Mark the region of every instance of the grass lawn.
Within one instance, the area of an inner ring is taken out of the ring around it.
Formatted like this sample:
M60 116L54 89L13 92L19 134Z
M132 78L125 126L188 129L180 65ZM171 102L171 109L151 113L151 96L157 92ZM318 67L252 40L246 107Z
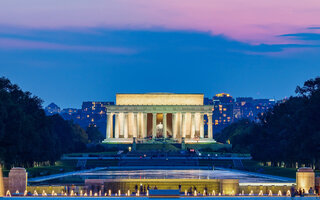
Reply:
M296 173L297 169L295 168L289 168L275 167L261 166L259 163L259 162L251 160L244 160L243 163L244 166L247 171L255 172L259 173L272 175L285 177L292 178L296 178Z
M86 153L76 153L64 154L64 156L72 157L76 157L91 156L99 156L99 155L103 156L114 155L118 155L116 154L120 151L110 151L106 152L102 152Z
M26 169L28 173L28 177L31 178L41 176L45 176L55 174L69 172L77 170L75 169L77 168L73 165L66 165L58 161L57 163L56 161L56 165L52 166L45 166L29 168Z

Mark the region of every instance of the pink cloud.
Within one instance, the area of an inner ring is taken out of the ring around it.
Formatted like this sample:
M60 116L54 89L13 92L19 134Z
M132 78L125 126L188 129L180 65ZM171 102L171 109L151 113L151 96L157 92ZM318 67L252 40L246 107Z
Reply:
M54 43L44 42L34 41L15 39L4 38L0 38L0 49L4 49L8 50L13 49L15 50L20 49L51 50L55 50L76 51L86 51L103 52L117 54L132 54L136 53L136 50L129 48L116 47L96 46L91 46L73 45L69 45Z
M319 25L320 13L320 0L196 0L94 0L75 0L61 1L47 0L49 1L35 0L22 1L14 0L5 0L1 2L0 13L0 24L24 26L38 28L90 27L106 27L124 29L147 29L157 27L176 30L191 30L211 32L213 34L222 34L234 39L255 44L264 43L291 43L290 39L276 36L283 34L305 31L307 27ZM315 32L320 30L307 30Z

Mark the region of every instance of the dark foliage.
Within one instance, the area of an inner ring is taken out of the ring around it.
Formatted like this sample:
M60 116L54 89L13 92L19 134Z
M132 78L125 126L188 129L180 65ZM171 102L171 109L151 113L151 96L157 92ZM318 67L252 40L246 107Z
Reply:
M0 160L6 167L17 166L31 167L35 163L39 163L43 162L52 163L58 159L64 153L79 151L85 149L85 145L87 142L87 136L84 130L71 122L63 120L60 116L56 115L47 117L41 106L42 100L35 96L32 96L30 92L23 92L17 85L13 84L7 79L3 77L0 80Z
M87 127L86 132L88 136L88 139L90 143L99 143L105 138L99 130L98 128L93 125L91 125Z
M296 92L298 96L290 98L283 103L278 104L271 110L265 114L260 116L260 123L254 123L247 120L243 120L235 123L227 127L220 133L216 135L216 140L223 142L229 139L233 146L233 150L238 152L251 153L254 159L262 161L271 161L274 165L283 162L287 167L292 167L297 164L305 164L308 166L314 166L319 169L320 167L320 110L320 77L305 82L303 87L297 87Z

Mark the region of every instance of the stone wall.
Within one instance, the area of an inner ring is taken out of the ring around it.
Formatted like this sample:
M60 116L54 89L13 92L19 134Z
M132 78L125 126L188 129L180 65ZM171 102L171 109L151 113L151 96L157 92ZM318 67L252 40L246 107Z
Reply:
M287 191L291 189L292 186L290 185L271 185L267 186L263 185L258 186L252 185L240 185L240 192L238 193L250 194L251 192L256 195L259 194L261 190L264 195L269 194L270 190L271 191L273 195L278 195L279 191L281 191L282 195L286 195Z
M208 192L212 193L213 189L216 194L225 192L223 194L230 195L235 194L239 192L239 179L229 179L225 180L217 179L117 179L119 180L111 179L102 180L100 179L86 179L84 184L90 188L97 188L93 186L99 186L104 182L104 192L111 190L113 194L119 191L120 189L123 194L129 190L134 192L136 184L140 189L140 183L147 188L148 184L150 188L154 188L155 186L159 189L178 189L181 183L181 192L183 192L191 187L193 191L194 186L196 187L198 192L203 193L204 189L207 188Z
M306 193L308 193L308 192L311 187L314 191L315 187L315 175L314 171L310 168L299 168L296 174L296 179L297 187L298 191L300 188L305 190Z
M24 168L20 168L16 167L18 168L12 168L9 173L9 189L11 193L15 193L17 190L21 193L22 193L26 190L27 186L27 173L25 169Z

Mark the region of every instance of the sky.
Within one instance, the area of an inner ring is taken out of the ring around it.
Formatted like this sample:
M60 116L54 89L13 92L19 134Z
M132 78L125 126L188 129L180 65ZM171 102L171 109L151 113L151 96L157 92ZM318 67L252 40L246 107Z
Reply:
M0 76L5 76L22 88L43 99L43 107L53 102L63 108L72 107L80 108L83 101L114 101L116 93L137 93L160 92L185 93L204 93L208 98L222 92L228 93L235 97L274 98L278 100L293 95L297 85L302 85L304 81L320 75L320 0L314 0L152 0L27 0L0 0Z

